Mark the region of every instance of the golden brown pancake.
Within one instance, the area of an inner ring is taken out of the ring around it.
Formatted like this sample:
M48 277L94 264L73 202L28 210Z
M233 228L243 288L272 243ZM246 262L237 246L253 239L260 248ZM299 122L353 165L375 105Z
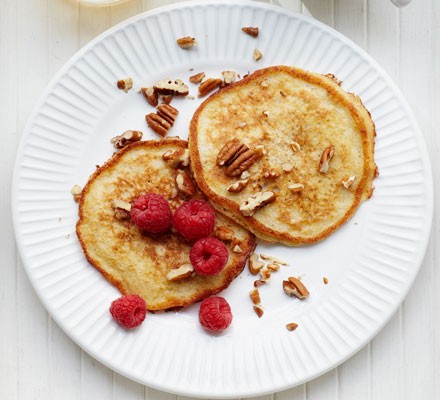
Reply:
M372 182L375 176L374 149L375 128L370 115L358 97L343 90L335 78L287 66L276 66L260 70L212 95L199 106L191 120L189 142L191 166L196 182L215 207L264 240L294 245L298 245L317 242L327 237L351 217L362 201L370 197L372 192ZM221 166L217 157L227 143L238 143L246 145L255 155L252 165L248 170L250 177L246 187L241 192L229 192L228 187L240 180L241 175L231 176L231 167L241 156L238 151ZM271 192L276 196L274 201L249 213L249 199L262 192ZM328 164L328 170L320 169L320 162L324 152L334 148L334 154ZM350 176L354 180L350 186Z
M225 243L229 252L229 260L222 272L217 275L208 277L195 275L179 281L169 281L166 276L170 270L189 262L189 252L192 246L178 234L171 231L165 234L153 237L142 233L130 219L117 220L112 204L115 199L130 203L144 193L157 193L169 200L172 211L189 198L176 189L175 180L177 169L162 159L162 155L169 150L187 148L187 142L177 139L164 140L139 142L131 145L118 152L92 175L83 190L79 206L79 218L76 231L85 255L90 263L100 271L108 281L115 285L124 294L137 294L144 298L149 310L160 310L186 306L224 290L242 270L248 257L255 247L255 239L252 234L220 213L216 213L216 227L223 226L233 230L236 239L234 246L239 242L240 253L233 252L230 243ZM181 167L180 171L188 169Z

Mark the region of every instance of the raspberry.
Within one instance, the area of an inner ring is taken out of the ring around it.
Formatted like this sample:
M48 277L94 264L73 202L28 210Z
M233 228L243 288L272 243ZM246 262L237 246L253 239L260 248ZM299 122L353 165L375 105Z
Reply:
M221 331L229 327L232 321L233 316L232 315L230 306L224 298L220 297L209 297L211 298L204 299L201 303L199 311L199 320L201 325L207 330L212 332L216 332Z
M190 253L190 261L196 272L200 275L214 275L220 272L226 264L229 256L228 251L224 243L217 239L212 237L206 237L198 240L192 247Z
M211 205L205 201L201 200L191 200L181 205L175 212L173 219L173 226L182 236L188 240L196 240L208 236L213 232L215 223L215 214Z
M114 319L122 326L128 329L132 329L140 325L144 320L146 316L146 304L144 299L137 295L127 295L119 298L113 301L110 307L110 312Z
M156 194L145 194L136 199L133 204L130 213L130 215L134 223L139 226L139 228L147 232L155 234L162 233L166 231L170 228L172 220L172 214L167 200L163 196Z

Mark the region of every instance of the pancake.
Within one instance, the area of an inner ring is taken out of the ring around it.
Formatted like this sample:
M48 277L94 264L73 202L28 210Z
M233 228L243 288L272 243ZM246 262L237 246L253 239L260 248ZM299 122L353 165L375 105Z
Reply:
M371 196L373 180L377 170L374 160L375 127L370 115L358 97L343 90L334 76L326 76L287 66L276 66L262 69L212 95L199 106L192 119L190 126L189 144L191 167L196 182L215 207L264 240L292 245L315 243L327 237L351 217L362 202ZM247 172L250 176L244 180L240 172L250 165ZM232 192L238 185L245 186L243 190ZM266 201L261 201L262 192L266 194ZM324 159L332 154L327 165ZM272 193L272 197L268 199L267 193Z
M208 277L195 275L178 281L171 281L166 278L169 271L189 262L189 254L191 243L186 242L180 235L171 231L165 234L153 237L142 233L130 218L121 220L116 218L113 203L116 199L130 203L144 193L157 193L169 200L172 211L189 198L176 189L175 182L177 171L187 170L189 167L173 167L170 163L163 160L162 155L169 150L187 149L187 142L172 138L163 140L137 142L119 151L92 175L82 192L79 207L79 219L76 232L87 260L102 273L107 280L114 285L124 294L137 294L144 298L149 310L162 310L186 306L219 292L226 288L243 269L248 257L255 247L255 239L252 234L223 215L216 213L216 227L227 227L233 231L234 247L239 243L240 253L233 252L231 243L225 243L229 253L229 260L222 272L217 275ZM200 198L202 194L195 193L194 197Z

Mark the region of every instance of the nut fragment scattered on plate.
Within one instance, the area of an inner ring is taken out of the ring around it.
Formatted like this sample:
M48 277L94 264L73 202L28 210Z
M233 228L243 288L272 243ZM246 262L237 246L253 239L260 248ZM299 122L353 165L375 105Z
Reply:
M133 81L131 77L127 77L117 81L117 85L118 89L125 91L123 92L127 92L132 88L133 84Z
M294 322L292 322L287 324L286 325L286 329L289 331L294 331L296 328L297 330L298 324Z
M148 125L153 131L162 136L165 136L169 130L173 126L178 114L178 110L170 105L166 104L162 104L157 107L157 113L153 113L147 114L145 118Z
M242 30L245 33L255 38L258 37L259 33L259 28L257 27L242 27L241 31Z
M151 106L156 107L158 104L158 94L155 88L153 87L141 87L140 91L143 95L145 99Z
M81 198L82 188L78 185L74 185L71 190L71 193L75 202L79 202L80 198Z
M141 140L143 135L142 131L128 130L121 135L118 135L112 138L110 142L112 143L115 149L121 149L130 144Z
M283 289L286 294L291 297L293 296L298 298L298 299L302 300L308 297L309 296L309 292L308 290L302 282L298 278L294 277L289 277L287 281L284 280L282 284L283 285Z
M189 92L189 87L180 79L164 79L159 81L154 85L154 89L156 90L158 94L166 96L170 95L173 96L187 96Z
M188 49L198 44L195 38L194 37L186 36L185 37L179 38L176 41L180 48L181 47L183 49Z
M259 61L263 56L263 55L259 49L255 48L253 53L253 57L255 61Z
M200 73L195 74L189 77L189 81L192 83L197 84L201 83L204 78L205 78L205 74L204 72L200 72Z

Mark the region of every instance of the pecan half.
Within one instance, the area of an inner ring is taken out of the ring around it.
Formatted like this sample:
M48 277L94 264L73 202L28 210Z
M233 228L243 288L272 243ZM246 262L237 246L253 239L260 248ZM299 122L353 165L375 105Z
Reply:
M245 33L255 38L258 37L259 33L259 28L257 27L242 27L241 31L242 30Z
M128 78L124 78L117 81L117 85L118 89L122 90L127 93L132 87L133 85L133 81L131 77L126 77Z
M198 97L203 97L207 95L209 93L221 86L223 82L221 79L217 78L208 78L201 83L198 88Z
M162 159L173 168L184 167L188 166L189 164L189 150L180 148L178 149L171 149L162 154Z
M194 184L193 183L191 179L187 173L183 171L179 171L176 176L175 180L178 190L187 196L193 196L195 192Z
M142 131L137 131L129 130L127 131L126 131L121 135L116 136L111 139L111 143L112 143L115 149L121 149L126 146L130 144L141 140L143 135Z
M181 47L183 49L188 49L196 45L197 43L195 38L188 36L180 38L179 37L176 41L180 48Z
M172 106L168 104L160 104L157 108L157 115L167 120L168 124L169 123L172 127L178 115L179 111L175 108Z
M154 85L154 89L156 90L158 94L163 95L181 96L185 96L189 94L189 89L187 85L180 79L165 79L161 80Z
M245 216L251 216L259 209L268 204L273 202L276 197L275 193L268 191L263 191L250 196L245 201L240 204L240 208L241 213Z
M322 153L319 164L318 169L320 173L326 173L328 172L330 160L333 158L335 150L335 146L331 145L324 149Z
M172 126L167 120L155 113L151 113L145 116L145 118L148 125L153 131L162 136L165 136L169 130Z
M289 296L294 296L301 300L305 299L309 296L309 292L303 283L297 278L293 277L289 277L287 281L283 281L283 289L285 293Z
M141 87L140 91L144 97L145 99L151 106L156 107L158 104L158 94L154 87Z
M201 73L198 73L189 77L189 80L191 83L198 84L205 78L205 73L203 72L199 72Z
M226 175L231 177L240 175L247 170L253 165L257 158L255 152L246 145L242 143L236 139L233 139L225 144L222 148L218 154L216 163L220 166L225 166L227 167L225 171Z
M194 269L191 264L184 264L179 267L173 269L168 272L166 276L167 280L171 281L175 281L183 279L191 276L194 270Z

